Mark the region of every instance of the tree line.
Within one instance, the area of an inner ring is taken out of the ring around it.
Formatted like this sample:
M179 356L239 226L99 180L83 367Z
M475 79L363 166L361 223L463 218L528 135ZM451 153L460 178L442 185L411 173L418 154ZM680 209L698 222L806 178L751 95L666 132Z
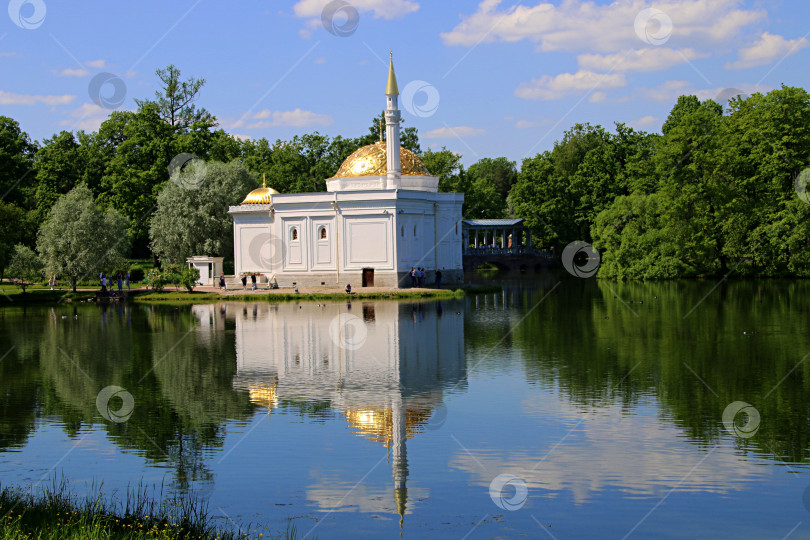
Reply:
M422 151L416 127L403 128L402 145L418 154L430 172L440 178L439 190L465 193L464 218L524 217L539 247L558 250L574 240L590 242L602 253L601 277L640 279L714 275L735 271L744 275L808 275L806 204L794 186L810 160L810 101L804 89L784 86L769 93L731 99L726 109L714 101L681 95L659 133L646 133L617 122L614 132L587 124L576 124L549 150L523 160L520 170L505 157L484 158L465 169L460 156L446 149ZM16 253L25 247L36 251L49 274L71 275L66 269L74 259L69 250L87 251L82 243L95 242L104 249L78 271L79 277L116 264L125 256L153 257L156 263L180 263L193 253L232 257L232 233L227 207L236 204L266 176L270 185L283 193L324 191L325 182L354 150L379 140L381 114L372 120L367 134L352 138L308 133L285 140L241 140L218 128L216 117L196 103L206 81L193 78L182 80L180 70L171 65L156 72L162 84L153 99L136 99L136 111L113 111L95 133L63 131L37 144L12 119L0 115L0 279ZM195 166L172 167L179 155L196 155ZM69 218L77 207L96 216L83 220ZM103 214L105 235L97 232ZM55 245L68 246L57 257Z

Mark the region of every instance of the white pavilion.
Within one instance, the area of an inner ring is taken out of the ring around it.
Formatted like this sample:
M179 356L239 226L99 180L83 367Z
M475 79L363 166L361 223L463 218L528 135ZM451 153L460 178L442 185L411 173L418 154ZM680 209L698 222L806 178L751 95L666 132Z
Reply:
M400 112L397 105L399 92L391 59L386 88L386 140L358 149L347 158L334 176L326 180L327 192L283 194L265 185L249 193L241 204L228 209L234 220L234 261L236 274L255 273L264 276L270 283L281 287L304 286L344 287L347 283L355 287L404 287L410 285L410 271L414 266L427 269L427 284L434 283L436 270L441 270L443 283L459 283L463 280L461 226L463 193L438 193L438 178L429 174L421 160L412 152L400 146Z

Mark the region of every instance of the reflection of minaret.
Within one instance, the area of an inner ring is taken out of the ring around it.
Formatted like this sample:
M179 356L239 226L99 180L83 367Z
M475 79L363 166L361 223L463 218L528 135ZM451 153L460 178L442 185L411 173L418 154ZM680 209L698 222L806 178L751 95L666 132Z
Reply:
M393 65L392 54L391 55L388 77L385 93L387 98L387 104L385 113L386 125L387 182L388 189L397 189L401 187L400 127L400 114L397 103L399 92Z
M406 426L407 417L406 410L402 402L402 398L401 394L397 394L393 402L392 413L393 426L391 447L392 449L392 462L394 482L394 496L397 512L400 517L400 527L402 530L407 501L407 488L406 484L408 475L407 450L406 448L407 434Z

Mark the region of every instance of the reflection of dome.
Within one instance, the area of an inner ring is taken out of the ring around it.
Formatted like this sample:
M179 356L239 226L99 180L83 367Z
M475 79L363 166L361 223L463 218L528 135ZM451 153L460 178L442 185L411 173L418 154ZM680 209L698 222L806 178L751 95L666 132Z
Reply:
M392 409L354 408L349 408L344 413L347 419L357 434L381 444L387 445L393 440L393 413ZM406 410L406 435L409 437L421 432L423 427L427 422L431 414L430 408L425 407L416 409L410 408Z
M251 403L265 405L268 407L268 412L278 405L277 390L277 378L273 383L269 384L255 385L250 385L248 389L249 393L249 399Z
M272 195L280 194L277 190L267 187L263 176L263 183L262 187L252 190L244 199L241 204L272 204Z
M382 141L362 147L350 155L342 164L333 178L346 177L380 176L387 174L387 166L386 143ZM429 172L417 155L404 147L400 147L401 175L417 175L430 176Z

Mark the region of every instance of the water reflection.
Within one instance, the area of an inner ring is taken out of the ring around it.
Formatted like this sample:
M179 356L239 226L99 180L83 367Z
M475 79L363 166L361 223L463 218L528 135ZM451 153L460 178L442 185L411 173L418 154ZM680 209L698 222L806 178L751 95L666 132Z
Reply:
M236 373L233 380L234 388L247 390L252 403L266 407L269 415L278 408L294 409L316 420L329 413L340 414L355 434L385 447L392 467L392 498L381 498L368 493L346 502L347 490L341 484L319 482L310 487L307 494L320 508L331 510L355 503L364 511L391 511L390 500L401 519L409 509L407 440L442 420L445 389L462 390L466 387L463 314L455 302L450 304L450 313L439 303L356 302L314 304L255 304L227 310L223 318L235 321ZM205 325L217 320L222 328L223 308L218 306L195 306L193 312ZM423 488L410 496L421 500L428 496L428 491Z

